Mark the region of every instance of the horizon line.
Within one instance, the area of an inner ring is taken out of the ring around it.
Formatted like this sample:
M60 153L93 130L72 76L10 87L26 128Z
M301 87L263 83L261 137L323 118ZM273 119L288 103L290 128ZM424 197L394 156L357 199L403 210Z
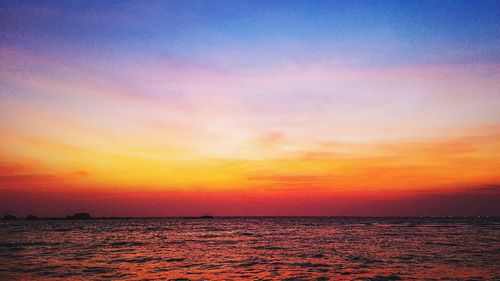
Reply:
M212 219L217 218L500 218L500 215L465 215L467 216L459 215L407 215L409 216L401 215L392 215L388 216L382 215L309 215L203 215L199 216L189 215L184 216L91 216L90 220L135 219L175 219L208 218ZM68 217L74 215L60 216L38 216L30 214L26 216L15 216L19 221L31 216L34 216L41 220L68 220ZM6 213L3 217L11 215Z

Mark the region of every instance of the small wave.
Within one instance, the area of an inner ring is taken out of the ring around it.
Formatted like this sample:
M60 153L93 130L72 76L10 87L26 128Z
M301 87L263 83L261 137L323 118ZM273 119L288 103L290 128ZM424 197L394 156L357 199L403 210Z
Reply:
M306 263L301 263L293 264L300 267L307 268L312 268L325 267L329 267L329 265L328 264L318 263L304 262Z
M284 247L280 247L276 246L267 245L265 246L257 247L253 247L253 249L258 250L267 250L276 251L285 250L285 248Z
M402 278L401 277L397 275L392 275L386 276L376 275L378 276L362 278L361 280L374 281L389 281L398 280L402 280Z
M118 280L126 278L131 276L130 274L122 273L116 272L118 273L103 275L99 276L105 279Z
M117 263L146 263L160 260L158 258L146 257L135 257L137 258L123 259L116 259L111 261L110 263L114 264Z
M56 228L51 231L58 232L68 232L73 230L69 228Z
M312 253L307 253L305 254L301 254L300 257L303 258L325 258L325 255L321 253L311 254Z
M255 237L263 237L263 234L248 232L235 232L236 236L240 236Z
M305 281L308 280L301 277L289 277L281 280L284 281Z
M209 226L201 228L202 231L210 231L217 232L224 231L226 230L222 228L210 227L212 226Z
M185 258L170 258L163 261L167 262L181 262L185 260Z
M399 258L400 260L409 261L414 259L416 257L409 255L403 255L405 256L400 256Z
M357 256L353 256L355 257L350 257L349 260L353 262L359 262L363 264L368 264L381 263L384 261L380 260L373 259Z
M215 238L220 237L220 235L214 234L204 234L197 236L200 238Z
M0 243L0 248L20 247L24 247L41 246L56 246L60 244L61 243L53 242L51 243L39 241L35 241L33 242L6 242Z
M93 266L85 268L82 272L86 274L90 273L91 274L101 274L114 272L117 269L107 267Z
M133 246L131 247L138 246L143 246L148 244L141 242L134 241L134 242L119 241L121 242L116 242L109 244L113 247L122 247Z

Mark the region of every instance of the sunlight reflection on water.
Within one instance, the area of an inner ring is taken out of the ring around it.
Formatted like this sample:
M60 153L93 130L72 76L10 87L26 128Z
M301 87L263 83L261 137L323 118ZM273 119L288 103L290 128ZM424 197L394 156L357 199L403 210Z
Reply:
M55 279L76 280L100 279L162 280L260 280L451 280L500 280L500 219L364 218L219 218L204 220L170 218L166 219L104 220L86 221L26 221L0 222L0 280L24 279L51 280Z

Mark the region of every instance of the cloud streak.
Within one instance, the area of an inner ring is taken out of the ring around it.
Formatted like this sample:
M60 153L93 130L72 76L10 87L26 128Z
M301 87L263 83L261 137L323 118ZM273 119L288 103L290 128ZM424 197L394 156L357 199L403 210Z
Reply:
M2 46L0 50L0 191L10 194L53 195L47 202L58 202L85 191L101 201L93 207L97 212L112 213L104 206L108 193L130 203L137 195L137 212L160 213L161 207L149 209L144 206L147 196L136 192L169 194L194 208L201 202L194 197L206 195L214 199L213 211L228 210L238 202L248 205L234 214L267 214L281 214L271 203L278 198L280 208L293 205L293 214L306 213L308 202L317 202L313 214L344 214L341 208L361 214L367 194L410 194L415 190L462 192L463 188L498 184L500 168L500 68L497 48L491 48L498 39L498 15L490 13L495 9L473 9L453 3L456 9L468 15L481 15L481 23L468 17L443 19L432 11L414 14L407 12L427 9L390 2L386 5L406 16L398 17L367 2L365 10L356 9L349 3L316 3L307 8L302 1L284 10L280 3L234 3L228 6L216 3L155 2L140 4L131 2L83 5L79 3L52 4L2 3ZM423 194L410 199L397 199L404 205L427 200ZM180 214L187 211L175 203L176 209L165 209L165 213ZM437 4L436 10L445 11L450 8ZM344 207L329 209L333 201ZM339 10L360 18L359 22ZM451 197L442 195L449 206ZM20 209L27 206L17 199ZM89 195L86 204L93 206Z

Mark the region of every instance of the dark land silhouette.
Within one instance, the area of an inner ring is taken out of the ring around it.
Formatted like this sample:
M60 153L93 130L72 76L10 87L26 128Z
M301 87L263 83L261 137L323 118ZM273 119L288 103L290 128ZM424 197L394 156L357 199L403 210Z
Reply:
M92 217L89 213L83 212L81 213L76 213L72 215L67 215L64 217L41 217L31 214L23 219L29 221L48 220L122 220L139 219L156 218L160 217L119 217L115 216L109 217ZM182 219L213 219L217 217L209 215L203 215L201 216L196 216L176 217ZM13 221L18 220L18 217L10 214L5 214L0 220L9 221Z
M2 220L8 221L12 221L17 220L17 217L13 215L8 214L4 216L3 215Z
M213 219L214 217L210 215L204 215L198 218L202 219Z
M89 215L91 214L85 213L77 213L73 215L68 215L64 218L66 219L71 220L90 220L94 219Z
M28 215L26 218L26 220L31 221L41 220L40 219L40 217L33 215Z

